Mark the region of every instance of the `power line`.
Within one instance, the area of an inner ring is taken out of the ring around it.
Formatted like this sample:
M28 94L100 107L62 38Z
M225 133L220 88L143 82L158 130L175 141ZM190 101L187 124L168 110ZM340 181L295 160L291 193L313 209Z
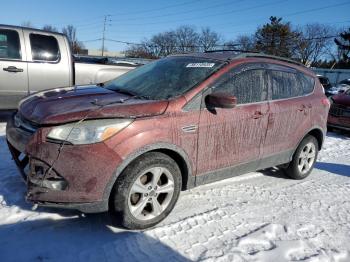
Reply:
M188 1L172 5L170 5L158 8L145 10L135 11L133 11L133 14L139 14L152 12L162 10L169 8L181 6L192 4L198 2L202 0L194 0L192 1ZM112 14L112 16L116 16L125 15L127 14L124 12L122 13L118 13Z
M247 11L260 8L278 4L281 3L289 1L287 0L279 0L281 1L276 1L265 4L261 4L253 6L253 7L238 9L233 10L229 11L212 14L204 16L194 17L185 19L181 19L181 22L186 21L196 20L201 19L206 19L209 17L221 16L226 14L230 14ZM179 20L174 20L170 21L162 21L147 23L124 24L121 25L128 26L133 26L152 25L162 23L162 24L166 24L170 23L179 22Z
M93 42L100 41L103 39L101 38L97 38L99 39L85 40L79 42L85 42L83 43L88 42Z
M173 12L155 16L151 16L140 18L143 19L151 19L164 17L175 16L186 14L201 11L211 9L218 7L222 7L229 6L237 3L245 1L243 0L237 0L235 1L231 1L223 3L213 5L202 8L191 9L189 10L178 12ZM118 20L114 20L114 22L132 21L139 20L141 19L138 17L136 18L131 18Z
M278 16L283 18L291 16L318 11L326 9L350 4L349 0L348 2L343 2L339 4L337 4L329 5L317 8L308 9L292 13L290 13L279 15ZM231 25L233 25L230 27L237 27L242 25L243 24L247 25L245 24L249 23L251 24L260 22L266 20L266 18L260 18L262 19L254 20L247 20L239 24L238 24L234 22L217 24L212 25L212 27L224 26Z
M126 41L111 39L106 39L106 41L108 41L125 44L130 45L140 46L155 47L160 47L161 45L154 44L140 43ZM201 48L205 46L201 45L169 45L170 47L177 48ZM215 45L213 46L217 47L234 46L238 45L240 44L231 43L229 44Z
M347 2L343 2L338 4L334 4L330 5L317 8L310 9L302 11L291 13L287 15L284 16L286 17L294 16L296 15L303 14L316 11L322 10L330 8L337 7L341 6L348 5L350 4L350 1L345 1Z

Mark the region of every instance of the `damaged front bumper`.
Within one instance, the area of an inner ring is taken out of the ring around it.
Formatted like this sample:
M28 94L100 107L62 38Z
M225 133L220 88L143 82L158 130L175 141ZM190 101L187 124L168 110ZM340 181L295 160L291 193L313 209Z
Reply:
M108 198L104 197L103 190L105 187L104 181L108 181L113 172L108 176L106 172L100 176L102 181L97 180L96 168L102 171L111 170L113 168L108 168L97 165L91 160L98 157L91 155L83 156L85 148L79 154L75 148L67 147L61 157L60 161L53 167L47 163L53 163L57 155L59 145L46 142L41 139L45 134L41 131L33 132L22 127L15 123L15 119L11 117L6 127L6 133L8 146L15 163L27 186L27 191L26 200L34 204L50 207L70 209L76 209L86 213L94 213L108 211ZM99 145L96 147L103 147L103 145ZM106 160L100 163L105 164ZM95 150L96 155L99 150Z

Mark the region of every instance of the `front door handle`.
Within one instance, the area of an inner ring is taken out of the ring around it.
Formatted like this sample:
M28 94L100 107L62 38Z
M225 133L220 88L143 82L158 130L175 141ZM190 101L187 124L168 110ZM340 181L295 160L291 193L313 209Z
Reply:
M16 66L10 66L6 68L3 68L4 71L16 73L21 72L23 72L23 69L15 67Z

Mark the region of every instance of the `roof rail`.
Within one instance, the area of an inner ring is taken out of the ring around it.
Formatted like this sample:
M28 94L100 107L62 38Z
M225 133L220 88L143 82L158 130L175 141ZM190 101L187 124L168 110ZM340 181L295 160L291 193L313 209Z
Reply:
M208 53L223 52L230 52L245 53L257 53L259 52L247 51L249 50L233 49L218 49L216 50L208 50L204 51L204 53Z
M233 57L228 57L228 59L246 58L248 57L267 58L273 59L286 62L300 66L306 67L305 65L297 61L290 59L282 57L271 55L266 54L259 52L245 50L237 49L230 49L226 50L212 50L204 51L204 53L226 52L235 52L240 54L235 54L235 56Z
M278 60L286 62L297 65L301 66L306 67L305 65L301 63L294 60L282 57L271 55L269 55L261 53L254 53L250 52L246 54L242 54L242 57L251 57L268 58Z

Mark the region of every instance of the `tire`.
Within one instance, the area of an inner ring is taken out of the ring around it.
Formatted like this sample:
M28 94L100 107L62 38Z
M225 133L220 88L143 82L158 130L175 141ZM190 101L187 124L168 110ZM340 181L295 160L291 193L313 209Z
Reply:
M167 217L174 207L181 191L182 179L180 169L174 160L165 154L158 152L150 152L141 156L131 163L123 172L117 180L111 195L110 207L113 220L120 225L129 229L144 229L154 226Z
M293 156L293 159L285 170L287 175L291 178L300 180L306 178L312 171L318 155L318 142L314 136L308 135L302 141L299 145Z

